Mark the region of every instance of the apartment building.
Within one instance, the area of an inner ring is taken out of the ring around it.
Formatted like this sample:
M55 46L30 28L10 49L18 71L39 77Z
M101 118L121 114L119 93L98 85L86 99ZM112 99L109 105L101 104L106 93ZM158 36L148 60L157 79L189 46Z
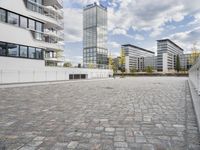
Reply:
M107 8L103 6L96 3L90 5L88 5L84 8L83 13L83 66L87 68L101 68L105 69L108 68L108 58L107 39Z
M61 0L5 0L0 2L0 34L1 32L0 41L0 60L2 64L5 63L13 62L12 66L13 65L17 67L32 67L37 68L45 65L50 66L57 66L62 65L64 60L63 56L64 46L64 25L63 18L64 20L63 5L63 1Z

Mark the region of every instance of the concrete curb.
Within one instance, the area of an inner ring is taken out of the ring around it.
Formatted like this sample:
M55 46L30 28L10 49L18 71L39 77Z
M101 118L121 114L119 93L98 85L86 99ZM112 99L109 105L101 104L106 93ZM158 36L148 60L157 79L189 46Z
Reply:
M190 89L190 91L192 98L193 105L197 120L197 121L199 132L200 134L200 97L197 93L191 81L189 79L188 81Z
M33 82L17 83L1 84L0 85L0 89L3 88L11 88L20 87L35 86L50 85L58 84L71 83L86 82L100 81L103 80L110 80L114 78L102 78L100 79L92 79L76 80L72 80L56 81L51 81L37 82Z

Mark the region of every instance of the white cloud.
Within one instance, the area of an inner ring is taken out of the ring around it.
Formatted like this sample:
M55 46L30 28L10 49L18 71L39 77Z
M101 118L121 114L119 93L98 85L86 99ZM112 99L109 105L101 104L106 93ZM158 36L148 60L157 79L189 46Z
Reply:
M186 15L193 15L195 11L199 12L200 8L200 5L199 0L193 0L192 2L188 2L188 0L175 0L177 1L171 0L164 1L156 0L146 0L148 1L140 0L114 0L111 2L118 4L119 4L119 9L115 9L111 8L108 9L109 26L109 30L114 30L116 27L119 28L125 29L127 31L131 28L135 30L141 30L150 31L154 32L150 36L155 37L159 35L162 28L167 22L175 21L176 22L183 20Z
M78 9L66 8L65 10L64 8L65 18L65 41L68 42L78 42L82 41L82 9Z
M134 39L138 41L143 41L144 39L144 37L142 35L138 34L137 34L133 36Z
M149 36L152 37L156 37L160 35L161 35L161 34L164 29L162 28L155 28L157 29L153 29L153 30L150 34Z
M198 44L196 46L199 50L200 48L200 42L199 44L200 38L200 27L196 27L198 28L194 28L194 29L182 32L179 32L172 35L167 38L169 38L174 41L179 45L187 52L191 51L191 49L194 43Z
M116 28L112 31L113 35L121 35L119 34L123 35L126 35L127 33L127 31L123 29L119 28Z
M116 42L112 41L110 42L108 42L109 47L114 48L120 48L120 44Z

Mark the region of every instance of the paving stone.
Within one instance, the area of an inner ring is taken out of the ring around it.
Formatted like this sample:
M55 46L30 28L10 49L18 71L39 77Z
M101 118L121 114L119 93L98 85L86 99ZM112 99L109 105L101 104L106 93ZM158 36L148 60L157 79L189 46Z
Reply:
M115 136L114 139L114 141L125 141L125 137L123 136Z
M71 141L68 145L67 147L70 149L74 149L78 146L78 142L76 141Z
M54 84L48 85L42 85L12 88L0 88L0 112L1 116L0 123L0 148L5 147L10 150L20 149L31 150L35 149L40 150L53 149L51 150L74 149L104 149L108 150L117 149L130 150L134 149L139 150L147 149L152 150L162 149L181 150L183 149L194 150L200 149L200 138L197 124L189 88L187 82L187 78L181 77L139 77L137 78L126 78L120 79L82 82Z
M110 132L114 132L115 130L115 128L105 128L105 131Z
M128 144L125 142L114 142L114 147L120 147L124 148L128 147Z

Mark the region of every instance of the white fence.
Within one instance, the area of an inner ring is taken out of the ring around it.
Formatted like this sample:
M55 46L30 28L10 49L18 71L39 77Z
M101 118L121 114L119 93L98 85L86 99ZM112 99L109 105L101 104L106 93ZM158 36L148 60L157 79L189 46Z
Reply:
M29 69L23 70L25 69L4 69L0 70L0 84L13 83L35 82L55 81L69 80L69 76L77 74L78 75L86 75L87 80L88 79L99 78L107 78L111 76L113 74L111 70L91 69L70 68L63 68L49 67L45 67L45 69L33 70Z
M199 58L189 71L189 79L192 84L197 92L199 96L200 94L200 58Z

